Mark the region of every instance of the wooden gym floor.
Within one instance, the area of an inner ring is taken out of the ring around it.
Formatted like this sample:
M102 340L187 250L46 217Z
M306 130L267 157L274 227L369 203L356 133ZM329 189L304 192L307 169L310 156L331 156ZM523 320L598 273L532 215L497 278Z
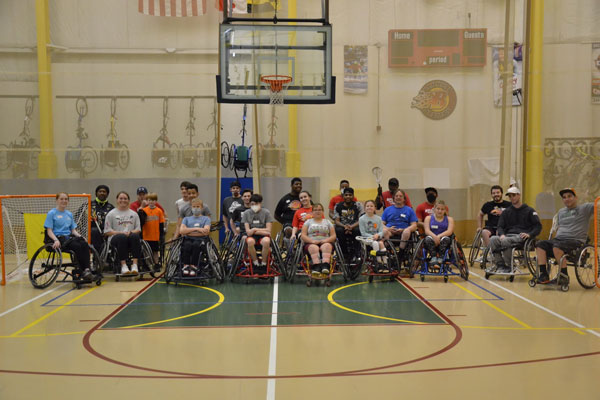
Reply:
M439 276L368 283L364 278L346 284L338 276L331 287L306 287L303 281L212 284L208 286L168 285L161 279L115 281L108 276L100 287L90 286L77 290L70 284L55 283L45 290L35 290L25 276L0 288L0 399L141 399L168 398L239 399L395 399L408 396L412 399L451 398L476 399L600 398L597 380L600 363L600 289L585 290L579 286L571 270L571 287L567 293L546 287L529 288L526 276L516 277L514 283L499 277L484 278L482 269L472 269L469 282L453 276L447 284Z

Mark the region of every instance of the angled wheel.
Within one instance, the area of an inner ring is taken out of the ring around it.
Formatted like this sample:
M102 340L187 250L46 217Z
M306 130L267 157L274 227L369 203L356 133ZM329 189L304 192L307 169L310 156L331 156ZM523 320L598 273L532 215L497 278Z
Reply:
M145 240L141 240L141 257L140 262L144 264L145 268L149 270L152 277L155 277L154 268L153 270L154 265L154 261L152 249L151 249L149 244Z
M125 144L121 144L119 149L118 150L118 166L123 170L127 169L128 166L130 161L130 154L128 148Z
M482 260L481 267L484 271L485 270L490 266L493 264L492 263L490 257L490 249L489 247L485 249L482 255ZM487 277L488 276L490 275L486 273Z
M222 142L221 145L221 164L223 168L227 169L230 167L231 159L231 155L229 146L226 142Z
M418 243L410 259L410 263L408 267L409 269L409 276L412 277L417 273L421 271L424 266L424 259L426 254L425 245L425 239L421 239ZM421 280L425 279L423 275L421 275Z
M345 281L346 281L351 278L350 277L350 273L344 259L343 253L341 249L341 247L337 239L334 243L335 255L336 265L339 269L343 276Z
M387 240L384 240L384 244L386 249L388 253L388 269L391 271L395 271L399 272L400 268L400 267L397 255L395 248L391 242Z
M577 264L575 266L575 273L577 280L581 286L587 289L591 289L595 287L595 267L594 263L598 255L594 246L588 245L583 248L577 260Z
M175 143L170 143L169 148L170 149L169 156L169 166L173 169L177 168L179 166L180 162L180 155L179 146Z
M225 279L224 272L222 266L219 262L218 254L218 250L216 246L212 240L210 240L210 243L206 246L207 252L208 261L210 265L215 278L219 283L223 283Z
M480 254L481 252L481 248L483 245L482 231L480 229L476 234L474 238L469 256L469 263L473 268L475 261Z
M172 242L167 255L165 263L166 264L165 273L165 279L168 284L172 281L176 274L180 258L181 238L179 238Z
M60 249L53 249L51 244L47 244L38 249L33 256L30 262L28 275L31 283L36 288L42 289L47 287L55 281L62 265L62 254Z
M460 276L465 280L469 280L468 279L469 274L467 261L464 253L460 243L455 239L452 245L452 249L456 265L460 272Z
M0 144L0 171L2 171L8 169L10 162L9 150L8 146L4 145L5 144Z
M275 265L279 272L283 275L284 279L288 278L287 277L286 265L282 257L280 249L276 242L273 242L271 248L272 246L272 255L274 258Z
M534 276L536 276L537 265L537 261L536 257L535 248L536 241L532 237L525 242L523 250L525 257L525 261L530 272Z
M32 146L29 151L28 166L30 170L37 170L38 166L38 162L39 154L41 150L38 146Z

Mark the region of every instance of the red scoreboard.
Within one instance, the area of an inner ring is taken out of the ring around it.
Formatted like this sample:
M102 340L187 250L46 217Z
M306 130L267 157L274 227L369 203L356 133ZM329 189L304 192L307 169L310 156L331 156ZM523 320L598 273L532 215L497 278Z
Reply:
M400 29L390 30L388 36L388 67L480 67L486 65L487 43L487 28L481 29L427 29L423 30L409 29Z

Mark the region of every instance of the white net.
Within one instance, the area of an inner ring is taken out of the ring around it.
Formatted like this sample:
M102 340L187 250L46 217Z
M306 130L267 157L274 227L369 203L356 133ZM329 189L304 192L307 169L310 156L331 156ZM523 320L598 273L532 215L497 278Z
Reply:
M284 97L287 91L287 88L291 82L292 78L290 76L282 75L271 75L267 76L263 76L261 79L261 83L263 87L269 90L270 105L284 105Z
M35 195L33 196L0 196L0 211L2 222L0 236L2 240L0 247L3 274L10 278L18 276L20 271L26 268L30 256L43 244L44 232L44 223L47 212L56 206L55 195ZM77 229L83 237L88 238L88 222L90 218L89 201L91 195L70 195L70 199L67 209L72 212L77 225Z

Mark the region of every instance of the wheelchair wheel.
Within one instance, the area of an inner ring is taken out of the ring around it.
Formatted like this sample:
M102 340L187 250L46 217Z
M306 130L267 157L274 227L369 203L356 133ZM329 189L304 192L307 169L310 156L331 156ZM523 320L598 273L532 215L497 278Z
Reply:
M154 271L154 259L152 250L150 246L147 241L143 240L141 242L141 254L140 261L145 267L149 272L153 278L157 277Z
M485 249L482 255L482 263L480 264L482 269L484 270L488 269L488 263L489 263L491 267L492 261L490 257L490 249L489 247ZM486 277L490 275L486 273Z
M274 258L274 263L276 268L282 275L284 279L287 279L286 265L284 261L282 256L281 251L277 243L278 242L273 242L271 248L272 257Z
M575 274L578 281L580 285L586 289L591 289L595 287L595 268L594 261L598 255L595 250L594 246L588 245L583 248L580 253L575 266Z
M303 253L303 242L299 239L295 241L295 246L291 245L288 251L288 255L286 260L287 264L286 268L287 272L287 278L292 284L294 280L299 267L302 261Z
M523 250L525 258L525 262L529 271L533 275L531 276L536 276L537 267L537 263L535 251L535 246L536 242L535 239L530 238L525 242Z
M341 247L337 239L334 243L334 252L335 254L333 258L335 260L335 264L338 269L342 274L346 283L350 278L350 272L345 262Z
M208 261L216 280L220 283L223 283L225 279L224 272L222 266L219 262L218 254L218 250L216 246L212 240L210 240L210 243L206 245L207 255Z
M181 243L182 239L180 238L172 242L169 248L165 263L166 266L165 271L165 279L167 283L170 283L174 278L177 271L177 267L179 263Z
M424 265L424 259L426 250L425 249L425 239L421 239L416 246L413 253L408 267L409 271L409 277L412 278L417 273L423 269ZM421 274L421 280L424 281L424 276Z
M233 282L235 278L237 272L241 264L243 258L246 245L245 241L240 238L236 250L231 255L228 261L227 261L230 266L229 275L229 279Z
M388 253L388 267L390 271L394 271L399 272L400 270L400 265L397 257L397 253L392 243L387 240L384 240L384 244L386 249Z
M454 258L455 264L460 271L460 275L464 280L468 280L469 273L467 261L460 243L455 239L452 245L452 250ZM514 276L511 277L514 279Z
M481 230L476 233L476 234L473 241L469 257L469 263L473 268L475 261L480 254L481 252L481 248L483 245L482 232Z
M47 287L55 281L62 265L62 254L60 249L53 249L50 243L39 248L31 259L28 272L30 281L35 288L43 289Z

